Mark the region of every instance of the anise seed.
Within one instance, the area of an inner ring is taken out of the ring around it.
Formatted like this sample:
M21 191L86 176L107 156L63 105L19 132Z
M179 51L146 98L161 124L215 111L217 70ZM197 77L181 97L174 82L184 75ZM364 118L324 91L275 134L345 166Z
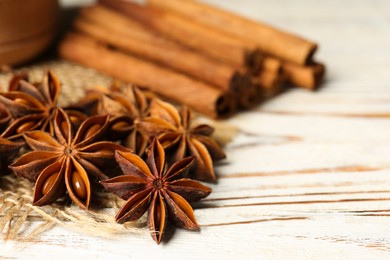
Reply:
M80 200L85 200L87 197L87 191L86 186L79 172L78 171L74 171L72 175L72 184L75 192L77 196Z
M82 122L80 122L80 118L76 116L69 116L70 121L74 124L72 125L78 125Z
M61 121L61 128L63 132L63 133L65 136L65 138L68 138L69 136L69 128L66 126L68 126L66 122L67 121L63 121L62 123Z
M47 178L42 188L42 194L45 195L49 192L50 189L53 185L56 179L59 174L59 172L57 172L53 174L48 178Z
M84 136L85 139L87 139L92 136L97 132L100 130L101 126L102 125L96 124L94 125L93 125L90 127L88 129L85 133Z
M118 131L120 130L128 127L132 125L127 122L119 122L115 124L112 127L112 129Z
M27 122L21 125L17 128L16 132L19 134L23 133L33 128L35 124L34 122L30 121L31 122Z
M27 106L31 106L31 102L28 101L24 99L20 98L16 98L15 100L14 98L14 102L17 104Z

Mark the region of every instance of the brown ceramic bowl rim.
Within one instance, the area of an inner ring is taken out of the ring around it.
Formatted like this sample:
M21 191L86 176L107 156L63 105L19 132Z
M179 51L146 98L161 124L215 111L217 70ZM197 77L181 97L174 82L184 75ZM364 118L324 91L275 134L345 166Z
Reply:
M29 41L26 41L18 45L14 45L13 47L6 50L0 50L0 64L7 64L12 66L15 65L19 65L37 56L49 45L52 40L54 34L47 34L37 37Z
M2 46L5 46L20 42L27 41L28 41L31 39L38 37L40 37L40 35L46 34L46 33L54 30L55 27L56 29L56 25L52 24L50 24L33 34L28 35L24 36L21 36L15 39L9 40L11 41L6 41L0 42L0 48L2 48Z
M20 46L28 45L29 42L38 40L42 38L49 36L47 35L52 35L55 33L54 26L51 26L47 28L39 33L26 38L17 40L15 41L9 42L2 44L0 44L0 52L5 52L19 47Z

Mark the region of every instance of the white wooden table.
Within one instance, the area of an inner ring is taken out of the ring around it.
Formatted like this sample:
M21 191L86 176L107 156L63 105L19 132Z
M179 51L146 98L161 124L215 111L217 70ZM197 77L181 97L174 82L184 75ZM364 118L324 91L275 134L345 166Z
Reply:
M238 0L209 1L253 18L262 20L301 34L318 42L321 47L316 59L326 62L329 69L326 83L319 92L313 93L298 89L292 90L249 112L242 113L227 122L239 128L239 133L227 148L228 160L217 168L220 177L218 185L213 185L213 194L196 208L195 213L202 232L195 233L177 229L169 243L158 246L150 239L147 228L138 234L123 235L114 240L108 240L85 235L58 227L45 234L35 243L26 244L13 241L0 244L0 258L59 258L114 257L168 259L204 258L208 259L303 258L377 259L390 257L390 1L386 0L315 0L276 0L270 1Z

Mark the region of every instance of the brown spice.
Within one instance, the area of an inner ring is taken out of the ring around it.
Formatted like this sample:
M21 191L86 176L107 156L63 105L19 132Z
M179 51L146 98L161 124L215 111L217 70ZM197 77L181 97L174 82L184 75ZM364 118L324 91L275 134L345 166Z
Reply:
M290 63L285 62L283 65L283 69L288 77L288 81L294 85L300 87L311 90L317 89L322 82L324 78L326 68L323 64L314 62L306 66L300 66Z
M257 76L253 77L253 83L258 87L262 97L266 100L271 98L282 92L283 88L283 86L286 82L288 78L286 77L288 76L283 73L277 73L270 71L264 70Z
M117 81L111 85L110 89L105 89L97 88L89 90L87 95L81 101L76 108L83 111L88 110L92 110L97 115L110 115L110 121L107 133L107 138L112 141L117 141L121 140L125 146L129 148L141 157L144 153L146 148L149 144L149 138L139 127L138 122L149 115L149 108L150 102L143 92L137 87L123 84Z
M142 120L140 124L143 129L152 136L157 135L159 140L168 152L167 161L171 164L186 157L191 156L196 157L197 162L191 173L191 177L199 180L212 182L216 180L214 169L213 161L217 161L225 158L225 154L218 144L210 137L214 130L213 128L207 125L201 125L193 126L191 122L191 111L186 107L182 107L180 112L171 104L158 100L154 100L151 105L151 116Z
M0 137L0 174L1 174L7 171L9 163L13 160L23 146L24 144L25 143L21 142L12 141L6 138L2 137Z
M17 74L10 82L9 87L9 91L0 93L0 101L8 110L14 119L15 119L4 132L3 136L9 137L13 136L17 137L21 136L24 132L39 129L54 135L53 117L59 107L57 106L60 89L60 85L58 79L51 71L47 71L44 76L42 82L33 83L29 82L26 74ZM73 123L78 125L87 117L83 114L76 111L67 111L71 117Z
M56 112L54 118L54 131L56 139L52 136L42 131L32 131L24 134L25 141L33 151L25 154L12 164L10 167L15 174L31 180L36 180L33 205L42 206L52 203L67 192L72 200L80 207L84 209L88 209L91 198L91 189L90 176L102 180L107 178L106 174L101 170L114 165L114 153L116 150L125 151L129 150L117 144L99 140L104 134L108 126L108 116L99 116L91 117L82 123L77 132L73 135L73 127L68 115L60 108Z
M163 147L157 139L153 140L146 163L139 157L131 153L116 152L116 159L122 169L124 175L107 180L101 182L105 188L123 199L127 200L119 212L116 217L116 221L120 223L137 220L148 210L148 225L153 239L159 244L162 240L165 230L167 222L167 218L174 223L179 226L189 230L199 230L192 208L188 202L197 201L208 196L212 190L198 182L185 178L187 173L193 165L195 161L195 157L188 157L182 160L176 162L168 170L166 162L165 153Z

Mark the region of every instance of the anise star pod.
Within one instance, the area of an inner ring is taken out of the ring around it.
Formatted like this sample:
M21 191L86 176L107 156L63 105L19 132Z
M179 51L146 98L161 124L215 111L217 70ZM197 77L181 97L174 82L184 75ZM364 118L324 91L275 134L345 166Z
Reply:
M46 132L36 130L24 134L25 141L33 151L23 155L9 167L18 175L31 180L36 180L34 195L33 204L40 206L49 204L55 201L67 191L72 201L84 209L88 209L91 198L91 177L103 180L108 178L101 169L111 167L116 164L114 155L116 150L127 152L130 150L112 142L99 141L105 133L108 126L108 116L99 116L91 117L84 121L74 135L73 130L69 117L60 107L55 114L54 125L55 138Z
M145 153L146 148L149 144L149 137L140 128L138 122L149 115L149 108L150 104L147 98L141 90L135 86L125 85L118 83L111 85L111 92L105 95L102 100L98 109L99 113L106 113L112 115L112 121L110 129L111 136L124 136L123 140L123 144L127 147L131 148L135 153L141 156Z
M56 76L52 72L48 71L45 74L42 82L32 83L29 82L27 76L23 74L16 75L10 82L9 87L9 91L0 93L0 102L4 104L8 109L10 113L15 120L6 131L8 136L20 135L26 131L39 129L54 134L53 119L58 108L57 104L60 90L60 85ZM82 121L86 119L85 115L77 111L66 111L68 112L73 123L79 125Z
M132 86L129 86L120 90L123 92L113 91L104 95L99 105L99 114L107 114L111 115L111 126L109 132L110 136L116 136L121 137L125 146L131 148L134 152L140 156L144 154L146 148L149 143L149 137L144 133L143 133L139 127L138 122L148 115L149 111L149 104L146 98L143 94L143 92L136 87Z
M144 154L146 148L149 143L149 137L140 130L138 123L143 118L149 115L149 102L146 97L140 89L134 86L121 84L117 82L112 84L109 89L98 87L88 91L88 93L78 104L70 106L71 108L75 108L81 111L86 111L95 113L101 115L110 115L110 126L108 130L108 138L113 141L122 140L124 145L130 148L137 154L141 156Z
M2 104L0 104L0 160L0 173L1 173L6 170L9 164L15 157L18 153L20 149L24 144L25 143L21 142L13 141L12 138L5 133L4 130L8 125L11 120L10 114L8 112Z
M151 145L146 162L136 155L131 153L126 153L119 151L116 152L116 159L122 170L125 175L106 180L101 182L105 188L123 199L127 200L116 216L116 221L120 223L137 220L148 210L148 215L147 219L152 238L159 244L163 237L168 217L174 223L179 226L189 230L198 230L199 228L195 218L193 210L188 202L197 201L206 197L211 193L211 189L198 182L185 177L189 170L194 165L195 157L189 157L178 161L168 168L165 159L165 151L156 137Z
M3 132L3 130L7 128L9 123L10 123L11 119L11 117L9 113L4 106L0 103L0 131Z
M18 153L21 147L23 147L24 143L23 142L19 142L13 141L3 137L0 137L0 174L7 170L7 168L9 164L15 157Z
M172 105L166 102L159 100L153 100L150 110L151 116L142 120L141 125L145 132L149 133L149 135L157 135L164 148L172 155L169 159L170 162L179 160L189 156L194 156L198 159L194 168L191 172L191 176L196 179L204 181L215 181L216 179L213 165L213 161L217 161L225 158L226 156L221 147L209 136L213 133L214 129L208 125L203 124L194 126L191 123L191 111L185 106L179 111Z

